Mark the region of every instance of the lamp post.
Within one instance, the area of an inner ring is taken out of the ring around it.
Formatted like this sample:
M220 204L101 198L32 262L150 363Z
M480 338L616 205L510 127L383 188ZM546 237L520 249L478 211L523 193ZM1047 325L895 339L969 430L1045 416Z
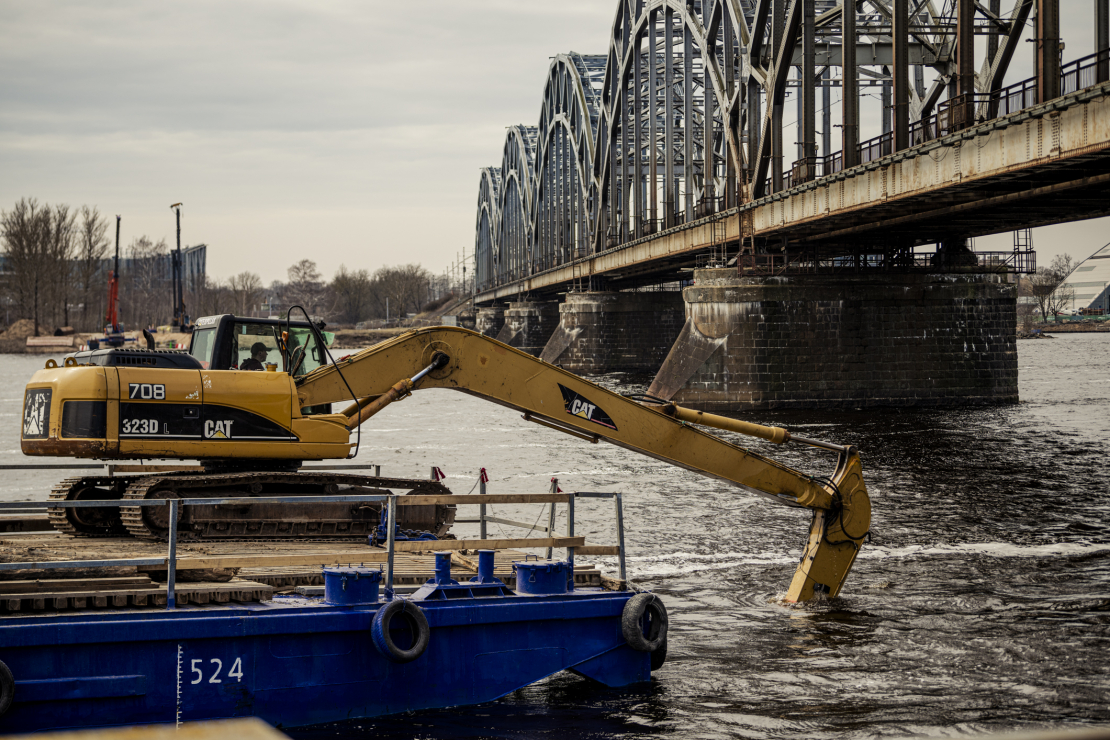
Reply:
M171 256L173 304L173 316L172 325L175 330L182 331L184 320L184 306L181 276L182 270L181 235L180 210L183 204L179 202L170 206L176 212L176 250Z

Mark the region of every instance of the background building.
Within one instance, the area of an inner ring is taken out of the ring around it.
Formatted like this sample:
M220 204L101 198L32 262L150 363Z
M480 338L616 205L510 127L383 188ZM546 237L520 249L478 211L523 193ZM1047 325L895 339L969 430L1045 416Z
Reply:
M1068 277L1063 287L1072 291L1072 309L1077 312L1086 309L1100 309L1104 312L1110 311L1110 243L1097 251L1078 265Z

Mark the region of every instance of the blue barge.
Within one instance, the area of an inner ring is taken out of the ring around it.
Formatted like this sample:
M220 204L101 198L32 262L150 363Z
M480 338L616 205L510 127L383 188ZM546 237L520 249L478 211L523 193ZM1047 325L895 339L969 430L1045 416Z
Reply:
M395 594L391 588L393 540L390 536L389 572L363 566L326 568L324 598L280 597L261 603L6 616L0 619L0 733L257 716L276 726L288 728L423 709L488 702L565 669L614 688L648 680L666 656L667 614L662 602L649 593L574 586L573 559L517 562L515 589L494 576L494 550L480 550L476 576L465 582L452 579L450 551L436 553L435 575L410 596Z

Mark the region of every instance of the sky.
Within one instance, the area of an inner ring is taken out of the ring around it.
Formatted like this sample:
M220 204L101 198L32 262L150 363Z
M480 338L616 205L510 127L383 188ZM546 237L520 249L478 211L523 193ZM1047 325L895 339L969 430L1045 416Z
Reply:
M268 282L286 278L286 268L307 256L329 278L341 264L358 270L418 261L435 274L473 248L479 169L500 163L506 126L537 123L550 58L560 52L604 53L617 3L612 0L468 0L464 2L304 2L293 0L167 3L143 2L31 2L0 0L0 209L8 209L23 196L44 202L96 206L105 216L122 215L122 244L142 235L174 242L173 203L182 202L182 244L208 244L208 274L221 279L249 269ZM1033 239L1042 265L1062 250L1084 258L1110 240L1106 219L1038 230ZM1090 52L1089 0L1061 0L1068 60ZM979 249L1010 249L1008 234L977 241Z

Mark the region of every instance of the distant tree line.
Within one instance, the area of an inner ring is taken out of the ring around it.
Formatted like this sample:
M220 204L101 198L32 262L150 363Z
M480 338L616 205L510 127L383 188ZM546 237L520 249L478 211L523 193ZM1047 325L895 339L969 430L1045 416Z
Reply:
M334 325L352 325L369 320L404 317L407 313L418 313L438 296L432 290L432 276L426 269L416 264L380 268L371 273L368 269L349 269L344 265L340 266L331 280L325 280L314 261L305 258L287 269L287 282L276 281L265 287L259 276L251 272L244 272L232 277L225 283L213 283L196 292L195 303L198 309L195 316L223 313L236 313L240 315L260 315L264 313L282 316L294 306L301 306L311 317L324 319ZM303 318L299 311L294 311L293 318Z
M0 246L3 250L4 268L0 280L0 298L5 304L8 322L27 317L43 327L72 326L79 331L95 332L104 328L112 247L111 223L95 207L42 204L32 198L23 198L10 211L0 211ZM425 268L412 264L375 269L349 269L343 264L328 282L311 259L302 260L287 269L287 281L274 281L267 287L256 273L247 271L223 280L202 276L185 291L186 313L192 317L228 313L250 316L283 315L290 307L300 305L312 316L343 326L371 320L402 317L443 299L443 289ZM143 234L121 248L121 257L127 261L120 277L120 319L127 330L168 324L172 316L172 294L165 267L170 248L164 240L154 241Z

